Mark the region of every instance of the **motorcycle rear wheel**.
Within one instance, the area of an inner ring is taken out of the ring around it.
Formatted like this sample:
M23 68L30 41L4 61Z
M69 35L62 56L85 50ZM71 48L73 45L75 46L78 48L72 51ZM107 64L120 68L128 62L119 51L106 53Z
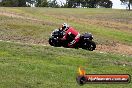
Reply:
M53 38L49 38L49 43L51 46L60 47L61 47L61 45L59 41L60 40L56 40Z

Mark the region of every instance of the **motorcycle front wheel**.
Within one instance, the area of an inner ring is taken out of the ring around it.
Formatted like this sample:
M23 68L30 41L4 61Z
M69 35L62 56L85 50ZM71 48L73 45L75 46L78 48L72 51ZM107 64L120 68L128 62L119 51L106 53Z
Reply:
M83 44L82 50L83 49L91 51L95 50L96 46L95 42L90 40L86 42Z

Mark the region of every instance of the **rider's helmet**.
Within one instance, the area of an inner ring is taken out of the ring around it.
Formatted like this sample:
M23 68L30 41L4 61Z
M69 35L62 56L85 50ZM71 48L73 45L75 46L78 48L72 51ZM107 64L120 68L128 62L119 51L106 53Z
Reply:
M62 26L62 30L65 31L69 28L69 25L67 23L63 23Z

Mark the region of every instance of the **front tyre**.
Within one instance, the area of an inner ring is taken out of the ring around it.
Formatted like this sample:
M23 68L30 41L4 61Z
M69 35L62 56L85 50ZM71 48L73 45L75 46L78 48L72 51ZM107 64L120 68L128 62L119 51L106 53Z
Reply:
M91 51L95 50L96 46L95 42L90 40L84 43L82 48L87 50Z
M95 50L96 46L95 42L91 41L89 46L88 50L91 51Z

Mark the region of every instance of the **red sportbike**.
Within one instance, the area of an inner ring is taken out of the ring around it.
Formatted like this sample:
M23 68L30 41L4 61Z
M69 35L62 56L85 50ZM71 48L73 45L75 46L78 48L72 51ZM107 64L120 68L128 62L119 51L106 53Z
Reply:
M55 29L51 34L51 35L49 39L49 44L52 46L59 47L63 46L62 47L70 48L68 46L69 41L70 43L74 38L72 36L68 35L66 39L68 40L61 40L63 37L65 33L64 31L57 29ZM76 49L80 48L91 51L95 50L96 46L95 42L91 40L93 39L93 37L91 33L85 33L81 35L80 38L79 42L77 43L76 44L73 48L78 48Z

